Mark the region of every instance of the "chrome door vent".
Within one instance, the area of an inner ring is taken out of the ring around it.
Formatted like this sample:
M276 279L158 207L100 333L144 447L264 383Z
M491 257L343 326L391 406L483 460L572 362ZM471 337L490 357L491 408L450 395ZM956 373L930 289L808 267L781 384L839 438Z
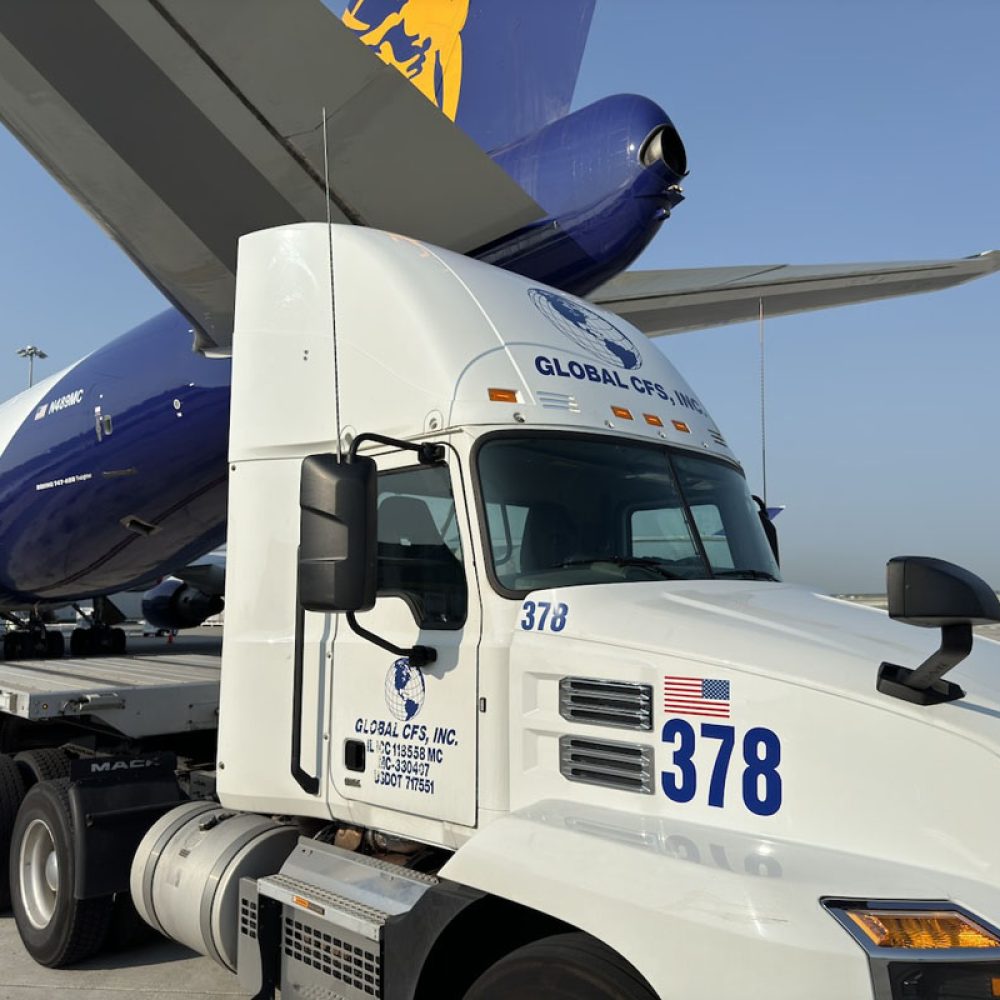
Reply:
M560 716L570 721L619 728L647 731L652 731L652 686L643 684L575 677L567 677L560 680Z
M560 771L567 780L648 794L653 794L653 750L651 746L605 741L599 741L564 735L560 740Z

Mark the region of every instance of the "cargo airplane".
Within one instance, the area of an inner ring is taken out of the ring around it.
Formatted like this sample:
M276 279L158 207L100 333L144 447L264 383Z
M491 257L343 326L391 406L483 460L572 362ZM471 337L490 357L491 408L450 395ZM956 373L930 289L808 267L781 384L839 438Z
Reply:
M222 543L225 535L230 361L237 238L251 231L310 219L376 227L459 251L591 300L655 336L754 318L761 300L771 316L947 287L1000 269L998 253L958 260L869 265L740 267L662 271L626 271L682 200L688 155L669 114L646 98L621 94L569 111L596 0L350 0L340 19L318 0L39 0L0 5L0 119L120 244L174 306L0 406L0 613L15 627L4 639L7 654L61 654L61 641L41 625L40 610L154 582ZM194 582L175 580L157 592L161 619L189 624L218 604ZM78 653L119 644L98 601L93 629L74 640Z

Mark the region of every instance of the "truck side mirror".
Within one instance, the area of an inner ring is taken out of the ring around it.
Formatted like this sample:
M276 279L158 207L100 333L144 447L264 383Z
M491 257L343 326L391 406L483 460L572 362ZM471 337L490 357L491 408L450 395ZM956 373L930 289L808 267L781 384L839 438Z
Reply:
M915 670L885 662L880 666L877 687L883 693L922 705L935 704L960 699L965 693L959 685L942 680L944 675L968 655L973 643L972 626L1000 621L1000 601L987 583L962 567L935 558L907 556L892 558L887 565L887 596L889 617L914 626L942 628L941 647Z
M983 580L966 569L945 561L928 557L905 556L891 558L887 565L887 592L889 617L906 623L926 627L942 627L955 624L979 625L1000 621L1000 604L992 588Z
M298 561L299 603L310 612L354 612L370 610L375 605L377 582L377 470L375 460L357 456L348 462L339 462L334 454L307 456L302 463L300 483L300 541Z

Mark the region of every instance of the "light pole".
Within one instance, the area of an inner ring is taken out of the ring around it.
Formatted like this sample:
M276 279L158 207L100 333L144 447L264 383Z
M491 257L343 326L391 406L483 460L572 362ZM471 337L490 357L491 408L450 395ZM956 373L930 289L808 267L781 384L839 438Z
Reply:
M35 345L29 345L17 351L18 356L29 359L29 374L28 387L30 388L33 384L33 366L35 358L43 359L47 358L47 354Z

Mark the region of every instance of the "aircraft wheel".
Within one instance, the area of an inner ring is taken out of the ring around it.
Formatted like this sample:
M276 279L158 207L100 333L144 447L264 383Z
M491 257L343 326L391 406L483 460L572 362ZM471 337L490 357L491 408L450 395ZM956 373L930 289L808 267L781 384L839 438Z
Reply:
M27 789L39 782L60 779L69 777L71 757L63 748L40 748L20 752L15 755L14 759L21 771Z
M7 632L3 638L3 655L5 660L15 660L23 657L21 637L19 633L15 632Z
M65 653L65 641L62 633L54 630L46 630L46 652L47 658L54 659L62 659Z
M656 1000L656 996L640 976L622 957L586 933L569 933L546 938L517 949L490 967L473 985L465 995L465 1000L506 1000L511 997L530 997L534 1000Z
M10 887L7 862L10 850L12 834L18 810L25 795L26 786L22 773L12 758L6 755L0 755L0 865L0 912L6 912L10 907Z
M53 968L65 967L95 954L105 942L113 910L113 896L82 900L74 899L75 861L68 779L38 783L28 791L15 821L10 858L11 895L15 922L25 948L37 963Z
M126 652L127 642L126 633L120 628L115 628L111 630L110 645L110 650L113 655L122 655Z
M70 651L72 656L77 657L83 657L89 654L91 645L90 638L90 630L81 628L76 628L71 632L70 643Z

